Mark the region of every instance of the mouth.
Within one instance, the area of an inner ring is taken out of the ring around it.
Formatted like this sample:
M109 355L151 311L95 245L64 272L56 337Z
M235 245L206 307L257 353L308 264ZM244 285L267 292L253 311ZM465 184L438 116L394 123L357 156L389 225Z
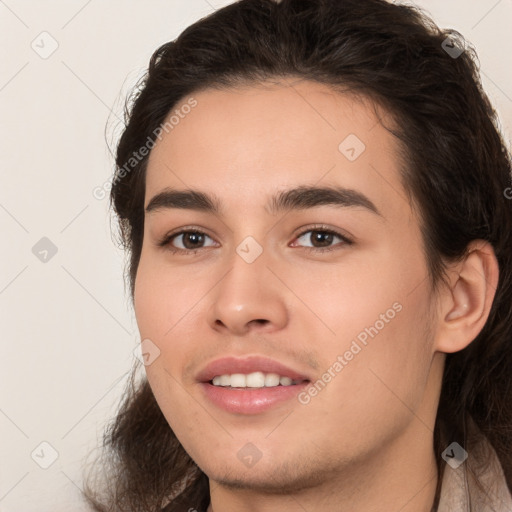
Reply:
M219 386L211 383L212 382L201 383L202 392L206 401L228 413L240 415L257 415L286 403L293 403L294 400L298 406L297 395L303 391L310 381L303 381L293 384L254 388L246 387Z
M233 389L246 389L271 388L281 386L294 386L310 380L301 378L295 379L276 373L265 373L261 371L257 371L247 374L240 373L230 374L216 375L208 382L214 386L223 387L227 387Z
M230 413L248 415L259 414L294 398L311 382L311 378L300 371L291 368L274 360L257 356L253 356L244 359L229 357L216 360L206 366L196 377L201 387L205 400L213 405Z

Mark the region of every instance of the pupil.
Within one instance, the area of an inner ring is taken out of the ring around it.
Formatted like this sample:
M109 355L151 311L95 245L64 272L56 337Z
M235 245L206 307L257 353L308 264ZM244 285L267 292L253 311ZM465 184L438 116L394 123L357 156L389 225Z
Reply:
M332 234L320 231L314 231L314 240L322 245L329 245L332 241ZM202 240L203 234L193 232L188 234L188 236L184 239L188 242L192 242L192 246L197 246Z
M326 236L327 240L323 240L325 242L324 245L329 245L330 241L331 243L332 234L318 231L315 231L315 241L322 243L322 239L323 237L325 238Z
M192 238L196 240L196 242L201 241L202 235L198 233L189 233L185 238L186 241L190 241ZM198 244L193 242L192 245L194 246L198 246L196 245Z

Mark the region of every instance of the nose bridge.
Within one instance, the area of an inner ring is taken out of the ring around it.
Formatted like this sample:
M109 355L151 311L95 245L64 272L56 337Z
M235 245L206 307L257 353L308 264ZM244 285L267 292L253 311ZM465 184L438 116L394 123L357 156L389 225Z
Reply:
M263 323L281 327L286 321L286 310L282 287L267 267L271 265L270 253L253 235L248 235L235 247L232 256L229 261L230 268L218 284L213 297L209 318L212 325L224 324L225 328L243 332L247 329L250 322L258 325Z

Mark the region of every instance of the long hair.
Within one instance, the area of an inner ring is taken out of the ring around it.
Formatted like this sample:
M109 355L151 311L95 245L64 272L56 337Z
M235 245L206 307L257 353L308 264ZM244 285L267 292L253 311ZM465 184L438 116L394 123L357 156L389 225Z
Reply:
M444 278L445 262L463 259L469 242L478 238L492 243L500 269L499 281L488 321L476 339L465 350L447 355L438 412L434 430L434 447L439 473L435 505L438 501L443 471L441 453L454 440L469 451L474 440L468 435L468 421L474 421L496 451L508 485L512 490L512 216L511 159L500 133L498 117L481 85L476 52L459 32L440 29L420 8L376 0L243 0L224 7L188 27L178 38L159 47L151 57L148 70L128 100L125 128L117 146L116 165L110 199L119 223L119 237L128 257L126 271L132 299L143 239L145 178L148 155L133 159L133 155L153 141L175 105L206 88L227 89L258 82L292 77L324 83L341 92L348 91L367 97L390 113L394 122L389 131L395 136L406 162L400 178L419 213L429 275L434 288ZM104 433L104 468L110 468L103 486L111 489L105 498L86 485L86 498L99 511L205 511L209 502L208 479L184 450L160 410L146 379L135 382L135 368L118 413Z

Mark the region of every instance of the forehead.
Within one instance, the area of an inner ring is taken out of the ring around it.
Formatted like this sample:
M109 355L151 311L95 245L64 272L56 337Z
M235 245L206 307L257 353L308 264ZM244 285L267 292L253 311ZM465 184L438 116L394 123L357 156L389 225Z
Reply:
M261 84L225 90L207 89L187 97L174 107L168 118L173 117L172 127L156 144L150 155L146 180L146 205L151 197L165 188L210 190L237 208L246 208L257 204L261 207L275 190L300 185L337 185L360 191L371 198L381 211L386 210L391 214L401 214L408 205L399 174L400 160L397 141L381 124L379 117L385 119L386 125L392 123L384 110L363 97L334 91L328 86L314 82L289 80L285 82ZM192 99L196 102L194 108L182 108Z

